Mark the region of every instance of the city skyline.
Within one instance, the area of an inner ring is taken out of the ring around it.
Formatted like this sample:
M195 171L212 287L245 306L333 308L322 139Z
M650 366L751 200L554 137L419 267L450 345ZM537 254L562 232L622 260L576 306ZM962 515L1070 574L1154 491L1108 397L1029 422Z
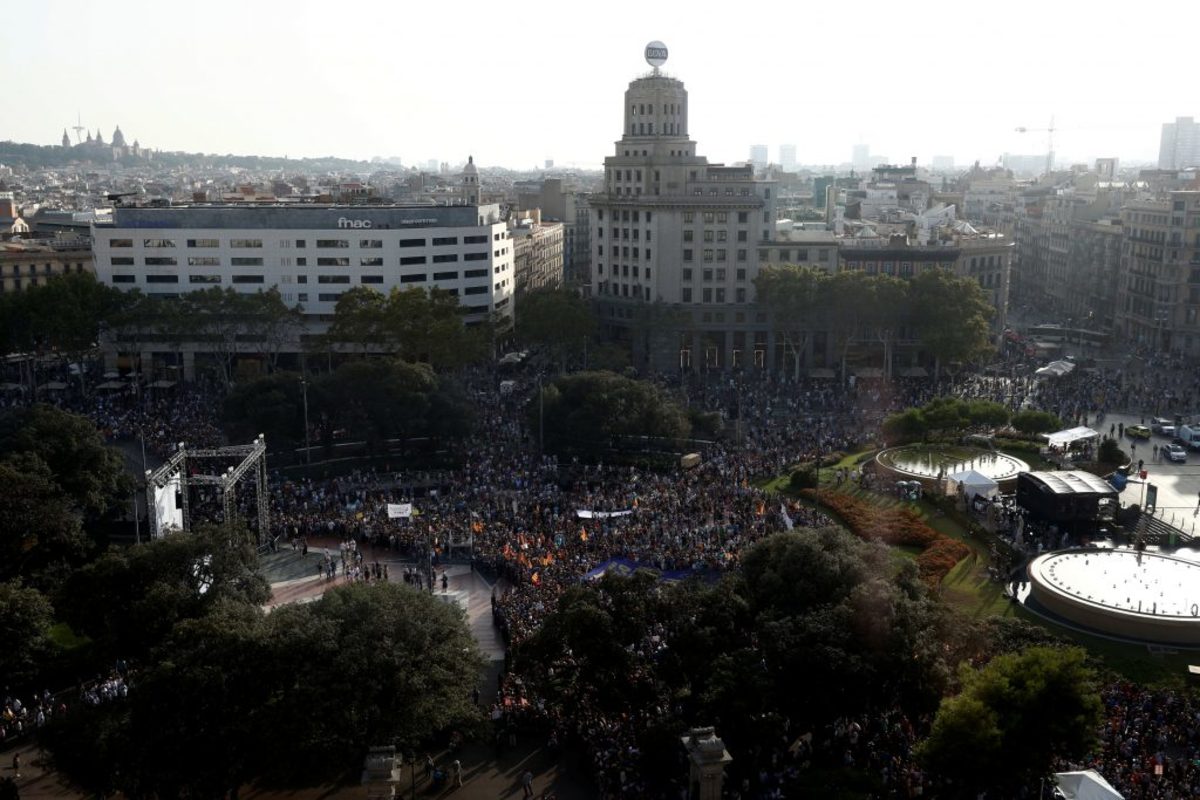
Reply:
M1054 118L1058 164L1115 155L1124 163L1155 162L1162 123L1195 113L1169 81L1146 80L1146 76L1176 74L1185 67L1183 50L1159 52L1142 73L1126 67L1099 81L1057 87L1055 77L1076 74L1076 48L1111 38L1115 17L1075 16L1063 9L1017 1L1003 20L962 20L961 6L939 0L919 20L892 5L866 4L852 21L823 10L713 42L709 19L679 13L680 5L606 4L603 14L497 15L485 3L463 3L454 19L441 12L364 2L343 4L336 15L345 21L331 29L329 7L312 3L206 4L204 16L185 16L168 5L128 2L116 16L106 7L65 0L29 7L25 24L0 31L0 69L37 78L15 82L0 130L0 139L53 145L76 120L108 137L116 125L148 147L179 151L300 157L401 158L406 166L437 160L459 165L471 153L482 166L530 167L552 158L557 165L596 169L621 132L615 123L628 82L649 70L641 50L652 39L663 40L671 53L663 71L684 81L692 98L691 134L713 161L745 162L751 143L766 143L773 162L781 144L795 144L799 164L845 164L860 142L898 162L951 155L957 165L995 164L1004 153L1032 155L1046 152L1048 123ZM968 55L987 43L995 50L978 67L960 58L953 69L940 65L949 41ZM1043 30L1069 32L1068 43L1048 44L1013 21L1035 17ZM762 6L761 22L774 22L786 6ZM1167 3L1152 1L1137 8L1148 16ZM907 63L896 63L899 41L907 43Z

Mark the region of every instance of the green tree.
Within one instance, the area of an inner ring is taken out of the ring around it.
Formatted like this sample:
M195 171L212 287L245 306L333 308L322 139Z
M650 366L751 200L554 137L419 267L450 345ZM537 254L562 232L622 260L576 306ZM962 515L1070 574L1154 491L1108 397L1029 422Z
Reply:
M754 280L756 298L769 310L773 326L782 337L793 358L793 377L798 378L808 340L817 322L822 294L822 284L829 279L824 272L806 266L784 265L774 265L762 268Z
M558 452L576 451L595 455L603 452L617 439L619 444L627 437L653 437L673 440L689 436L690 428L686 413L663 391L652 383L631 379L605 372L585 372L562 377L543 389L541 401L546 448ZM536 399L530 406L533 427L538 427L539 407Z
M167 638L181 620L199 618L222 599L257 606L269 600L270 588L258 570L256 546L252 534L241 524L196 526L191 533L180 533L122 550L109 550L92 563L72 573L56 597L55 606L74 630L93 639L100 657L111 660L118 657L143 658Z
M35 453L19 453L0 459L0 480L5 488L0 494L0 579L23 577L40 586L51 585L65 574L70 565L81 562L93 546L84 533L81 516L54 479L50 469Z
M352 352L394 355L405 361L428 363L436 368L453 367L477 360L490 350L491 341L485 324L483 331L466 328L462 318L463 309L457 296L436 287L427 292L421 288L393 289L387 296L366 287L357 287L340 296L326 340L330 347L348 349Z
M890 379L892 374L894 344L903 326L907 324L910 316L911 298L909 281L883 273L867 280L865 295L862 299L865 324L883 348L883 377Z
M385 439L397 436L407 438L426 433L432 398L439 384L429 365L388 359L355 359L343 364L334 372L317 380L317 392L310 395L310 401L315 400L318 410L354 436L366 441L369 449L375 451ZM453 409L441 409L446 414Z
M1027 409L1014 414L1011 421L1012 427L1023 433L1030 435L1055 431L1061 429L1063 425L1062 421L1055 415L1049 412L1031 410Z
M83 364L85 355L95 349L101 324L121 310L127 301L120 290L99 282L92 273L66 273L15 296L27 305L34 326L41 338L41 347L55 350L69 362ZM79 373L81 389L86 393L85 369L80 368Z
M966 402L958 398L944 396L933 399L922 408L923 417L931 430L948 432L961 430L969 425L968 407Z
M888 416L883 422L882 431L889 442L914 441L924 439L930 427L921 409L917 408L908 408L903 411Z
M224 400L223 415L230 441L247 441L262 432L268 442L274 444L291 444L304 441L303 394L300 375L292 372L275 372L260 378L237 385Z
M1093 744L1103 715L1094 672L1085 665L1086 653L1079 648L1032 647L1019 654L1001 655L977 672L965 664L960 668L961 693L942 701L928 739L919 746L918 755L930 769L953 781L956 797L975 797L980 791L996 792L998 796L1011 796L1049 776L1057 759L1080 760Z
M567 289L544 289L531 292L521 297L516 309L516 329L521 339L545 346L556 360L561 361L580 354L588 341L594 338L598 327L596 316L590 305L577 292Z
M39 590L24 586L20 581L0 582L0 638L5 644L0 650L0 673L13 688L24 686L36 678L53 652L54 646L48 635L53 621L53 605Z
M936 358L935 376L943 363L955 361L967 362L982 358L992 349L989 323L993 310L977 281L971 278L957 276L945 269L931 269L923 271L911 280L911 295L913 299L913 317L917 322L917 331L924 345Z
M971 424L976 426L1001 427L1007 425L1011 417L1011 413L1005 404L984 400L972 400L967 403L967 416Z
M133 490L132 480L125 471L122 457L118 451L106 445L96 428L87 418L47 405L39 404L28 409L14 410L0 417L0 453L33 453L49 467L54 479L88 519L97 519L125 502Z

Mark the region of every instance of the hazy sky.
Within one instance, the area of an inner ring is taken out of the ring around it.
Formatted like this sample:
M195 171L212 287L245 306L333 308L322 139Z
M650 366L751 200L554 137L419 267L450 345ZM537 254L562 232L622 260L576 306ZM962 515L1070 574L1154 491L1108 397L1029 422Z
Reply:
M400 156L407 165L437 159L459 164L471 152L479 164L529 168L551 157L558 163L598 168L622 132L622 94L629 81L648 70L641 53L647 41L661 38L671 51L665 71L684 81L690 93L690 133L711 161L744 161L751 143L768 144L774 161L781 143L795 143L800 163L846 163L856 142L896 161L952 154L958 163L994 163L1002 153L1045 153L1045 133L1014 133L1014 127L1044 128L1054 115L1059 161L1118 155L1124 162L1156 160L1161 123L1182 115L1200 117L1191 34L1200 18L1196 0L1140 0L1133 2L1050 0L875 2L574 2L381 1L169 0L40 0L11 7L0 33L0 73L7 76L0 112L0 138L55 145L80 112L83 124L110 137L115 124L147 146L171 150L270 155Z

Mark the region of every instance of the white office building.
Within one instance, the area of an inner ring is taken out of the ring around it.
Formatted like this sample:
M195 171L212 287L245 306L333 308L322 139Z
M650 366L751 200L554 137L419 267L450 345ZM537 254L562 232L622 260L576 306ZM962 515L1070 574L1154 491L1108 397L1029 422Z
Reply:
M190 291L218 287L249 293L276 287L287 304L304 310L307 333L322 333L332 316L339 297L353 287L365 286L385 294L394 289L441 287L459 297L468 325L483 320L489 313L512 317L515 287L513 247L498 206L471 204L444 206L269 204L219 205L200 204L163 207L117 207L110 223L93 225L95 265L98 280L122 290L139 289L147 294L171 298ZM478 199L472 164L464 175L465 200Z

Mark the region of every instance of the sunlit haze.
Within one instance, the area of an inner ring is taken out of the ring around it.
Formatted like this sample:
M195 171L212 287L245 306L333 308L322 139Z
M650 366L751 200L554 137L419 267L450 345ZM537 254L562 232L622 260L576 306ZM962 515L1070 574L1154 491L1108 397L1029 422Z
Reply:
M773 162L780 144L795 144L799 164L846 164L856 143L895 162L952 155L958 164L994 164L1003 153L1044 154L1045 132L1016 133L1015 128L1045 129L1053 116L1059 164L1117 155L1125 164L1156 159L1161 124L1178 116L1200 116L1200 102L1183 77L1191 72L1190 46L1169 34L1195 28L1200 7L1177 0L1152 0L1125 6L1024 1L993 4L862 2L846 4L755 3L743 5L618 1L596 4L328 2L125 2L118 4L55 0L24 4L0 31L0 70L8 76L0 139L55 145L80 114L82 125L108 138L118 123L128 138L155 149L282 156L400 157L407 166L434 159L459 164L471 153L481 165L530 168L552 158L560 166L598 167L621 133L622 94L630 80L649 70L641 55L648 40L661 39L671 52L664 71L684 81L690 93L690 133L710 161L745 161L751 144L767 144Z

